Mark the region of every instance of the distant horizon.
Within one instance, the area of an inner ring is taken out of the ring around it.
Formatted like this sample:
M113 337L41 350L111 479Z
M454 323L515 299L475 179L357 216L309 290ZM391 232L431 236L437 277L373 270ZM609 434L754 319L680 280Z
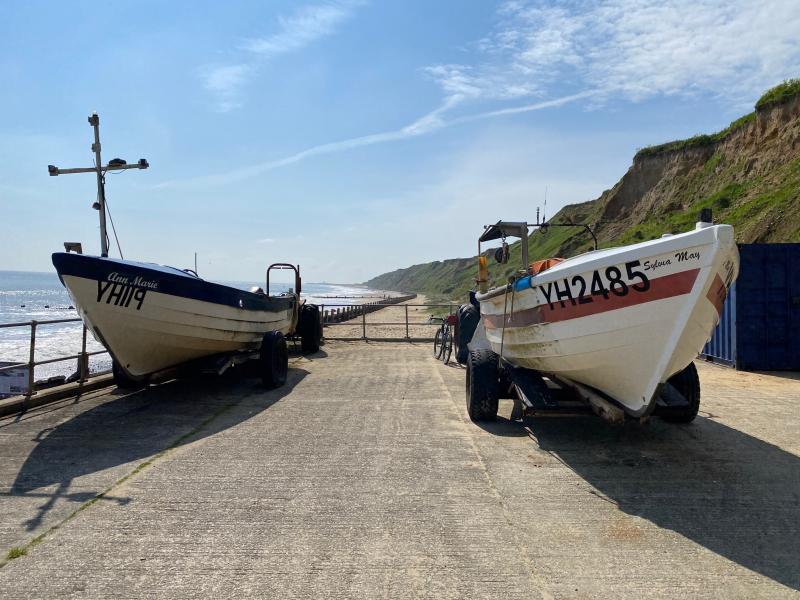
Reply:
M349 287L359 287L367 289L373 289L366 286L362 283L342 283L322 281L305 281L302 283L313 285L323 285ZM7 273L17 273L39 275L46 275L58 278L57 271L39 271L8 269L0 269L0 274ZM246 283L250 281L245 279L233 280L228 280L218 279L212 280L208 280L219 283ZM271 281L282 284L293 284L294 280L288 280L284 281L271 278ZM375 291L389 291L387 290L372 290ZM201 279L207 279L201 276Z
M100 253L94 174L49 176L47 166L90 167L92 134L86 116L99 113L103 158L147 159L151 168L107 175L107 199L124 255L159 264L189 265L198 251L200 271L211 280L244 280L270 262L301 264L308 279L365 282L378 275L422 263L472 255L483 224L500 220L531 221L546 199L548 216L564 206L597 198L624 176L638 148L719 130L749 111L763 91L800 73L800 14L794 0L711 0L697 4L668 0L656 4L599 0L583 4L525 0L464 3L458 1L383 3L360 0L278 0L262 6L238 1L186 12L182 6L143 0L123 18L89 5L11 3L0 23L1 73L9 93L0 97L0 206L10 269L45 273L51 250L66 241L81 241L87 254ZM113 254L117 252L114 233L109 229Z

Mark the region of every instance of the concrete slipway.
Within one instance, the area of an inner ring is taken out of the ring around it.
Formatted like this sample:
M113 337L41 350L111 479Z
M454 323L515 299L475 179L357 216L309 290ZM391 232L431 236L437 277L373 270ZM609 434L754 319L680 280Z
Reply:
M462 369L435 362L427 344L329 342L317 356L293 358L288 386L268 393L254 380L177 381L127 396L111 388L0 420L0 538L4 555L12 547L25 554L0 567L0 596L8 598L93 597L436 598L775 598L800 596L800 381L787 377L739 373L701 364L702 415L689 427L653 422L614 428L594 417L545 418L478 426L466 420ZM503 403L500 413L510 415L510 402Z

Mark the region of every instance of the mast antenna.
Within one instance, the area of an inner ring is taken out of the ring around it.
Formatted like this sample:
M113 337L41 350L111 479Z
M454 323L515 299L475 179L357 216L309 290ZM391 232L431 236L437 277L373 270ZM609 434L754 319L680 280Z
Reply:
M546 222L546 212L547 196L548 188L546 185L545 189L544 202L544 206L542 214L543 221Z
M103 165L101 159L101 146L99 134L99 115L95 112L87 118L94 131L94 142L91 147L95 155L94 167L61 169L53 165L48 165L48 171L50 176L79 173L96 173L98 192L97 207L99 211L101 246L101 257L108 257L108 238L106 225L105 173L110 170L114 171L130 169L147 169L149 165L148 161L142 157L136 164L127 164L124 160L116 158Z

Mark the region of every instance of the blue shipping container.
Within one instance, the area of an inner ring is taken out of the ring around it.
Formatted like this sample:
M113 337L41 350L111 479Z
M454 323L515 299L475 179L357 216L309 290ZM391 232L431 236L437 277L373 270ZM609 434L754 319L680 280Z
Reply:
M741 260L739 277L729 292L720 322L700 356L742 370L800 370L800 244L740 244L739 248Z

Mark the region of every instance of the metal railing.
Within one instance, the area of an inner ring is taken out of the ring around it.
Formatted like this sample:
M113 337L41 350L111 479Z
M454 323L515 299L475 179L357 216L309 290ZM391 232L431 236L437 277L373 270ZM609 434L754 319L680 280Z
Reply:
M368 327L379 326L404 327L405 335L398 339L433 339L433 333L439 324L426 321L412 322L409 318L409 308L446 308L451 315L457 307L454 303L433 303L401 304L416 297L416 295L384 299L380 301L361 304L320 304L320 312L324 336L324 328L340 326L361 326L361 337L329 338L346 341L365 340L394 340L399 338L375 337L371 338L367 335ZM28 361L16 363L0 367L0 372L9 371L27 367L27 390L24 395L29 398L37 393L35 386L35 367L43 365L78 360L78 384L89 380L89 358L101 354L108 354L107 350L87 351L87 328L83 324L82 331L81 352L75 354L37 361L35 357L36 351L37 330L42 326L83 322L80 318L61 319L7 323L0 324L0 329L28 327L30 331ZM375 311L389 308L403 308L404 317L403 321L367 321L366 316ZM429 327L433 327L431 336L411 338L410 327Z
M401 304L408 301L417 298L416 294L409 294L404 296L384 297L378 301L353 304L323 304L319 305L320 313L324 323L334 323L345 320L349 320L357 316L375 311L389 306ZM353 299L366 298L361 296L342 296L339 298L349 298ZM324 310L326 306L332 310Z
M35 386L35 367L44 365L73 360L78 360L78 383L84 383L89 377L89 357L107 353L107 350L103 350L87 352L87 328L83 324L82 331L81 353L38 361L35 360L36 340L37 329L41 326L78 322L82 322L81 318L68 318L64 319L46 320L40 321L34 320L22 322L0 324L0 329L26 327L30 327L29 357L28 361L0 367L0 372L27 367L28 390L24 395L29 398L37 393Z
M327 338L332 340L353 341L361 340L384 341L410 340L425 341L433 340L436 329L440 327L441 323L426 321L410 321L409 316L409 308L447 308L447 314L453 314L458 306L453 303L423 303L387 304L373 303L358 305L334 304L326 304L320 305L324 337L324 329L331 327L360 327L361 333L359 337L335 337ZM403 314L404 318L400 321L367 321L367 314L382 309L393 309L404 309ZM367 335L368 327L385 326L404 327L404 335L397 337L371 337ZM411 337L410 332L410 327L431 327L431 334L423 337Z

